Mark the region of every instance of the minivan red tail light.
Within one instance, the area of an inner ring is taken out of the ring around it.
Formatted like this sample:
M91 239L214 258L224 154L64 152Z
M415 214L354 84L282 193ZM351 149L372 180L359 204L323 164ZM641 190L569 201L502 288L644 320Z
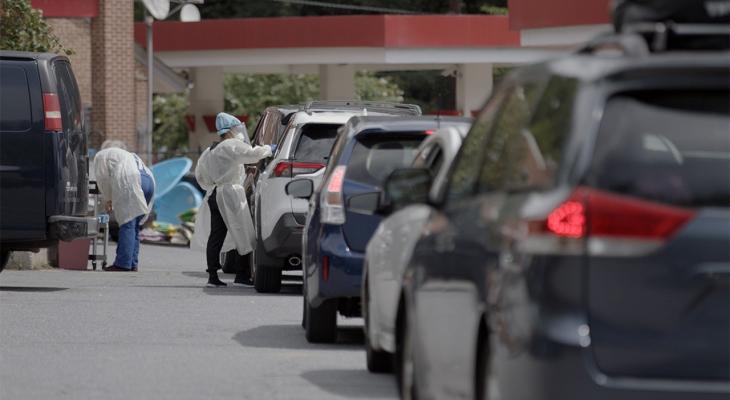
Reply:
M62 123L60 103L57 95L53 93L43 93L44 119L44 130L47 132L59 132L63 130Z
M694 211L679 207L666 205L632 197L589 188L577 188L569 198L550 213L547 218L546 225L547 230L559 236L575 238L580 238L589 233L593 236L603 237L649 239L659 240L668 238L672 235L695 215Z
M301 174L308 174L316 172L320 169L325 167L325 165L320 163L298 162L283 161L278 163L275 167L273 172L275 177L292 177Z

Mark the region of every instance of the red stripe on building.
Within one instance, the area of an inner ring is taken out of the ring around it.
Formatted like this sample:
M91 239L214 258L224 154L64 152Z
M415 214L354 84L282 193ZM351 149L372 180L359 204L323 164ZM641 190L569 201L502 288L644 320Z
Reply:
M154 22L155 51L182 51L270 48L343 47L485 47L519 45L519 33L510 31L507 16L415 16L364 15L358 16L297 17L205 20L195 23L168 21ZM138 22L135 26L135 41L145 46L145 25Z
M92 18L98 16L98 0L31 0L31 6L42 11L45 18Z
M385 17L385 47L481 47L504 46L520 46L520 34L516 31L510 31L508 18L504 16L456 15L408 16L400 16L390 15Z
M508 0L510 28L514 30L531 29L551 27L582 25L602 24L610 22L610 0Z

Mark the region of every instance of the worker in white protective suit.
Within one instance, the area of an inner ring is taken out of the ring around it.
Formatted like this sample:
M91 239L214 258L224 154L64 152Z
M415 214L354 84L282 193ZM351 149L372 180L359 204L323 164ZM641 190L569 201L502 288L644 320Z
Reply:
M107 211L113 213L119 225L119 236L114 263L108 267L104 267L104 271L137 271L140 243L139 233L141 226L150 212L155 185L152 173L137 155L125 150L123 142L117 141L107 141L102 144L102 150L97 153L94 158L94 170L95 178Z
M237 118L225 113L219 113L215 121L221 141L214 144L204 151L198 161L195 172L196 178L201 187L206 190L206 197L197 213L193 242L197 247L206 249L207 270L209 274L208 287L222 287L227 285L219 279L217 271L220 267L220 253L235 249L242 256L252 251L256 238L254 227L243 186L245 175L245 164L253 164L272 155L272 146L267 145L252 147L245 133L245 127Z

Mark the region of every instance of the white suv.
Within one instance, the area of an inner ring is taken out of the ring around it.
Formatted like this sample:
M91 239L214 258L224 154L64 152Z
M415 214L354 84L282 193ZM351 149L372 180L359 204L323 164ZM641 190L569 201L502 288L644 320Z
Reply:
M420 107L413 105L350 101L318 102L308 103L292 116L278 144L274 155L260 175L254 191L254 222L257 234L257 244L251 256L251 270L255 288L260 292L279 292L281 285L282 270L301 270L301 239L309 205L307 200L294 198L286 194L285 187L294 177L312 179L316 186L320 183L339 129L353 116L372 115L421 115Z

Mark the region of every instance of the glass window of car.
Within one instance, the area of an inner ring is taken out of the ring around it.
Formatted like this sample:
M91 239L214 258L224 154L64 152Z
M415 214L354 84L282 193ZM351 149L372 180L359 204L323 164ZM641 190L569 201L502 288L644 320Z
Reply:
M4 132L23 132L31 129L31 107L28 81L25 70L21 67L9 65L0 65L0 130Z
M512 167L511 163L516 157L516 153L523 151L525 141L522 135L529 121L538 94L539 86L535 84L515 86L510 92L502 108L497 116L484 152L484 157L479 175L479 192L482 193L503 188Z
M265 125L269 114L267 110L261 114L258 121L256 126L253 131L253 135L252 142L253 145L261 145L265 144L263 141L263 128Z
M55 62L54 67L56 75L58 87L58 93L63 123L64 127L70 128L75 131L82 131L82 120L80 98L74 77L67 62Z
M504 151L498 164L504 169L503 186L505 190L536 190L549 188L554 185L565 141L569 136L572 123L573 110L577 87L577 81L571 78L553 77L545 87L532 115L528 126L512 131L506 141ZM487 184L498 184L495 182L487 182Z
M448 201L460 200L473 194L478 175L477 174L488 135L504 97L503 90L495 94L487 103L484 109L476 119L464 141L450 171L448 187L446 194Z
M292 158L298 161L323 163L326 164L335 141L340 124L306 124L300 128L299 136L294 154Z
M626 93L612 97L607 103L595 147L595 153L590 175L590 183L604 190L666 204L691 207L730 207L730 93L724 90L688 90L684 91L653 91Z
M435 150L437 146L437 142L431 142L419 151L418 151L414 159L412 166L416 168L425 168L429 157L431 152Z
M373 135L358 139L348 162L346 175L347 179L370 185L381 186L389 175L396 169L406 167L412 164L417 148L426 135L410 134L398 134L390 133L386 135Z

